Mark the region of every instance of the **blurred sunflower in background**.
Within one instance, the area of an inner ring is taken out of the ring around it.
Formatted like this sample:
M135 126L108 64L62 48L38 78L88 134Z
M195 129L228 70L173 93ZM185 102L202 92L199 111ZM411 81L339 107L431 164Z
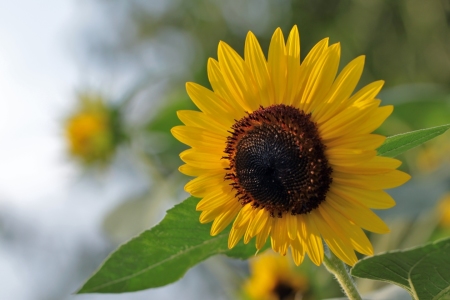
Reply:
M418 149L417 154L416 165L419 170L423 172L430 173L435 171L440 168L448 166L450 162L450 158L448 154L450 151L450 139L445 135L440 137L435 140L431 141L428 145L423 146Z
M192 147L179 155L186 164L180 167L181 173L197 177L184 186L187 192L202 199L196 207L201 212L200 223L213 222L210 235L217 235L234 220L227 245L232 249L243 237L246 244L256 236L256 249L262 249L270 235L272 250L284 255L290 247L295 264L300 265L306 253L316 265L321 265L324 256L323 239L335 255L351 266L358 261L354 250L367 255L373 255L372 245L361 228L378 233L386 233L390 230L370 208L387 209L396 203L383 189L396 187L407 181L411 176L397 170L401 162L395 159L377 156L376 150L385 140L384 136L372 134L392 112L393 106L379 107L380 101L375 98L384 81L375 81L353 94L363 69L364 57L360 56L345 66L336 78L340 57L340 44L328 45L328 39L324 39L315 45L300 64L300 40L296 25L291 31L286 43L280 28L272 36L267 60L255 36L249 31L245 44L244 59L225 43L221 41L218 48L218 60L209 59L207 69L212 91L194 83L187 83L187 92L200 111L179 111L178 116L185 125L174 127L171 132L180 141Z
M450 192L446 191L444 194L437 198L437 201L433 201L432 197L430 200L436 203L433 212L429 216L430 221L428 222L432 227L432 231L431 229L428 237L427 235L429 241L436 241L444 238L448 238L450 235ZM427 227L422 226L426 231Z
M104 166L110 161L122 139L122 135L120 127L119 116L118 110L111 105L108 105L103 97L97 94L89 93L83 93L78 96L77 109L65 120L65 134L67 142L68 151L72 157L87 166L98 165Z
M289 300L314 299L310 292L309 283L306 277L294 269L287 257L278 255L267 250L265 253L250 260L250 276L244 285L244 290L247 297L253 300Z
M440 216L440 221L439 223L441 227L446 229L450 229L450 193L447 193L439 200L437 209Z

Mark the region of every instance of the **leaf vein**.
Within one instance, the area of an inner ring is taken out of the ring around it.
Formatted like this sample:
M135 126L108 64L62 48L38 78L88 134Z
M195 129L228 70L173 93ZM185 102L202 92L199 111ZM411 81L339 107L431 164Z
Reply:
M189 247L184 250L180 251L173 255L167 258L156 263L145 268L140 271L134 273L123 277L100 285L87 290L92 292L127 280L133 278L142 274L152 269L157 267L166 262L176 258L182 255L198 248L216 241L226 236L226 234L222 234L215 237L205 241L201 244Z

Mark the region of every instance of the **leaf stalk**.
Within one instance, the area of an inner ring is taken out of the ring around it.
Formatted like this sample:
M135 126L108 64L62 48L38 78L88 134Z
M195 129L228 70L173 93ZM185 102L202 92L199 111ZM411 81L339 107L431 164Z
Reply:
M328 251L328 255L325 253L323 262L328 271L333 274L341 286L343 290L347 296L350 300L362 300L362 299L353 280L353 279L349 273L345 264L330 251L326 245L324 245Z

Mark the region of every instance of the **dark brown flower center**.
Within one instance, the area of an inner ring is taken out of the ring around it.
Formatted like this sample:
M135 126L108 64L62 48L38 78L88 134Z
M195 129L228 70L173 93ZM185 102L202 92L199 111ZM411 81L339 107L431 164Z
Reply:
M278 282L275 286L273 292L273 293L276 298L277 299L282 300L295 299L295 294L296 296L297 291L294 287L287 283L282 282Z
M331 176L332 171L324 154L325 147L319 136L316 124L310 120L310 114L306 114L295 107L279 104L257 110L244 117L233 125L231 134L228 138L227 145L225 152L230 163L225 179L230 180L233 187L237 191L236 196L243 205L250 203L255 207L261 207L267 209L273 215L281 216L283 212L290 212L294 215L307 213L318 207L324 199L332 181Z

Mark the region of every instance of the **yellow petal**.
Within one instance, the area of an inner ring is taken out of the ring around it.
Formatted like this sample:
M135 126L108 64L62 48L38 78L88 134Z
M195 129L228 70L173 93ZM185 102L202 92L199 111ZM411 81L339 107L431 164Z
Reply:
M206 169L203 169L191 166L187 164L184 164L178 168L179 171L184 174L190 176L196 176L194 177L200 176L206 173L206 172L210 172Z
M236 201L231 205L224 210L225 212L218 216L214 221L211 227L211 231L210 232L211 236L214 236L218 234L227 227L230 223L236 216L241 209L242 207L240 203Z
M365 122L361 124L356 128L355 129L352 134L357 135L361 134L365 134L373 132L374 130L381 126L382 123L391 115L393 111L393 106L391 105L387 105L389 106L379 107L370 117L369 115L370 121L371 122Z
M356 93L349 99L348 103L352 103L359 102L367 100L374 99L377 95L383 86L384 85L384 81L383 80L379 80L371 83L367 85L360 90Z
M338 237L335 233L326 223L322 216L318 213L313 212L311 216L325 241L330 249L336 256L347 264L353 266L358 260L351 246L348 241L344 241Z
M289 246L289 241L287 233L287 227L286 220L285 216L280 218L276 217L275 219L274 217L274 227L272 231L271 237L272 245L274 251L278 252L282 255L285 255L287 251L287 247Z
M333 181L340 184L363 189L374 190L387 189L396 187L401 185L408 181L411 177L411 176L403 172L396 170L387 173L379 174L354 174L344 173L336 171L333 172Z
M348 219L363 228L370 231L377 233L386 233L390 232L390 231L386 224L374 213L368 208L362 205L347 201L340 197L329 191L327 195L326 201L336 210Z
M203 211L200 215L199 220L202 224L208 223L212 221L221 214L223 213L225 207L225 208L230 205L224 205L226 206L219 207L215 208L215 209Z
M235 222L234 222L233 226L237 228L246 227L251 220L252 212L254 208L249 204L248 204L244 206L243 207L236 218Z
M386 209L395 206L395 202L389 194L382 190L369 190L352 187L339 184L333 183L329 190L343 198L353 202L358 202L370 208L379 209Z
M334 44L328 48L318 60L312 69L310 74L307 80L305 88L302 93L301 99L300 101L305 112L311 112L318 106L323 103L325 97L329 91L335 78L339 64L340 56L340 44Z
M232 95L245 110L251 112L259 106L255 98L256 95L252 94L251 84L253 84L250 79L245 77L246 71L246 66L243 59L227 44L221 41L219 44L218 53L219 66L224 79Z
M254 214L254 218L251 221L249 225L247 230L249 235L253 237L261 232L261 231L265 226L267 222L270 217L268 212L264 209L255 209L258 211Z
M240 240L244 234L246 229L245 227L237 228L236 228L233 226L230 232L229 238L228 241L228 248L231 249L235 247Z
M330 164L340 166L349 166L360 165L370 160L376 156L377 152L374 150L368 150L366 151L358 149L350 149L334 148L329 149L325 149L325 153Z
M390 172L397 168L401 165L401 161L394 159L386 157L374 156L372 159L365 161L358 163L360 164L354 165L341 166L335 165L333 166L333 170L344 173L357 174L382 174Z
M299 109L306 110L302 103L300 103L301 98L304 91L307 83L309 82L309 78L313 68L315 67L318 61L322 56L322 55L328 48L328 38L325 38L316 44L308 54L302 64L301 64L299 72L300 72L299 78L296 84L298 86L297 91L294 97L294 104L298 106ZM314 118L314 113L312 117Z
M274 93L272 84L264 55L258 42L256 38L252 32L248 32L245 44L245 61L249 67L251 71L252 76L255 80L258 95L259 93L260 105L266 107L270 105L270 104L274 102Z
M217 96L227 102L230 108L231 114L238 120L245 115L245 110L240 103L233 92L229 88L220 69L219 62L209 57L207 67L208 77L212 87Z
M273 227L273 219L275 218L269 217L266 223L259 234L257 235L256 240L256 248L259 250L261 250L264 246L271 231Z
M222 153L219 152L215 154L204 152L199 151L196 149L188 149L179 154L182 161L192 166L199 168L211 170L223 170L229 166L229 161L223 158Z
M290 213L285 213L282 218L286 218L286 222L288 237L292 240L297 239L298 232L297 229L297 217L293 215Z
M329 204L325 202L317 209L330 228L344 240L348 240L354 249L363 254L368 255L373 255L373 249L372 245L365 234L361 229L361 228L353 224L338 212L332 208Z
M318 266L322 263L324 253L322 241L319 230L317 228L314 222L311 218L311 214L306 215L302 215L301 218L297 218L301 221L298 224L305 228L302 231L304 232L305 236L303 239L305 243L306 251L312 262Z
M298 31L297 26L294 26L289 34L286 46L287 71L286 80L287 80L285 102L283 103L290 105L294 103L296 95L298 94L299 87L298 83L300 74L300 40Z
M216 120L217 119L205 114L201 112L186 110L177 111L177 116L185 125L194 127L198 127L207 130L211 130L215 133L219 135L224 136L225 138L229 136L229 132L226 131L231 129L223 123Z
M253 208L250 213L249 217L248 217L250 221L244 236L244 242L245 244L249 243L249 242L253 236L253 235L249 234L252 232L249 230L252 225L253 220L255 220L257 212L254 208Z
M209 172L190 181L185 185L185 190L192 195L198 197L203 197L210 193L210 192L215 190L219 187L226 185L224 182L224 173L218 172ZM231 186L230 189L231 192Z
M226 138L210 131L203 129L195 127L185 126L176 126L171 129L172 135L181 142L192 147L212 150L212 152L219 151L223 151L226 146Z
M302 243L303 243L298 237L292 241L291 244L291 250L293 259L295 264L298 266L302 263L305 255L305 250Z
M202 200L200 200L196 207L197 212L198 211L211 210L221 206L225 204L230 201L236 201L232 194L229 193L229 187L222 186L224 187L218 187L205 196Z
M290 245L290 244L287 240L282 244L280 245L278 253L283 256L285 256L287 253L288 248Z
M323 105L317 106L314 112L316 122L320 124L327 120L338 113L343 110L343 108L349 105L348 99L353 92L361 76L364 65L364 56L359 56L359 57L350 62L341 72L333 84L325 98Z
M206 114L214 116L228 127L232 125L234 119L230 106L213 92L198 84L191 82L186 83L186 88L187 92L191 99L198 108Z
M286 88L286 78L287 68L285 43L284 39L283 34L280 28L277 28L274 34L273 34L269 49L268 62L268 66L271 80L273 84L274 90L275 98L271 104L277 104L284 103L284 100Z
M356 129L357 131L360 126L365 126L368 122L369 124L376 123L369 117L373 117L375 113L380 102L375 100L370 102L365 103L365 105L357 106L352 106L347 108L337 115L330 119L319 127L320 136L328 143L328 139L329 140L336 138L340 138L346 134L350 134L353 136L365 133L371 133L367 132L356 133Z
M364 134L362 135L353 135L336 139L327 143L326 147L330 149L332 148L355 149L362 149L369 150L376 149L383 144L387 137L381 135L373 134Z

